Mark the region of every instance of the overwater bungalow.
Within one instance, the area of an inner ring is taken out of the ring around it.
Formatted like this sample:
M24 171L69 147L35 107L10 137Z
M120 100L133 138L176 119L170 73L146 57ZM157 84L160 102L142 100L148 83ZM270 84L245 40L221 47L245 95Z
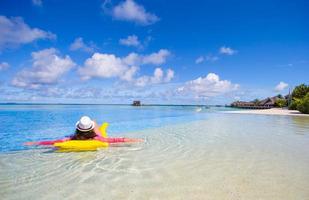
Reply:
M275 107L275 102L280 99L283 99L278 96L273 96L275 97L269 97L260 101L249 101L251 102L239 101L233 102L231 105L231 107L241 108L252 109L269 109Z
M234 101L231 105L231 107L246 108L253 108L255 106L254 102L237 101L235 103Z
M132 106L141 106L141 102L139 101L133 101Z

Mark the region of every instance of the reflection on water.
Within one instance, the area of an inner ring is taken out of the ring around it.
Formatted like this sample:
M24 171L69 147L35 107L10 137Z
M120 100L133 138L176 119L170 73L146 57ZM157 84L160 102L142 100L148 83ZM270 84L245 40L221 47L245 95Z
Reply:
M293 123L295 127L295 133L298 134L309 134L309 117L304 117L294 116L296 117L292 117Z
M309 199L309 153L308 119L282 116L266 116L219 114L214 114L206 120L184 123L146 130L123 133L129 137L145 138L145 143L110 148L94 152L72 153L46 153L48 149L39 149L0 154L0 196L4 199L164 199L265 199L275 200L290 199Z

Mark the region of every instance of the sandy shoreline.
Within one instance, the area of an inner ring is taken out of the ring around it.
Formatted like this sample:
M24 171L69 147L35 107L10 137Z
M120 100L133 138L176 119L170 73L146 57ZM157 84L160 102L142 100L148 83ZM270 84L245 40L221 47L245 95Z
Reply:
M225 113L243 114L253 114L270 115L276 115L293 116L300 116L309 117L309 114L303 114L296 110L290 110L278 108L273 108L271 109L262 109L260 110L248 109L233 111L226 111Z

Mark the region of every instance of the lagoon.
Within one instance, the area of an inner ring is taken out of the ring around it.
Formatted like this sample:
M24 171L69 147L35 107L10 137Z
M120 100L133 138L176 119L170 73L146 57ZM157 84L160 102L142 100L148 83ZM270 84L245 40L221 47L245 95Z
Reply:
M309 193L309 121L308 117L233 114L225 113L230 108L205 107L201 110L194 106L144 106L140 107L103 105L0 105L0 138L1 144L0 163L0 195L5 199L138 199L292 199L309 199ZM59 138L72 133L76 121L85 113L100 122L106 121L110 123L109 135L141 138L145 139L145 143L113 147L93 152L57 153L47 148L30 148L22 146L22 142Z

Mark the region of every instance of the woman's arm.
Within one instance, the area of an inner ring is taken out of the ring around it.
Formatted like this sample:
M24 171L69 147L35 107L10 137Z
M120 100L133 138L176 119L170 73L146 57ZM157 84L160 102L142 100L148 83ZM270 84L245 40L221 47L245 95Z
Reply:
M94 132L95 132L97 136L94 139L104 142L109 143L126 143L133 142L131 143L136 142L141 142L145 141L142 139L126 138L106 138L101 136L101 131L100 133L99 127L95 121L94 124L95 122Z
M101 136L96 136L94 139L104 142L109 143L132 143L141 142L145 141L143 139L127 138L105 138Z
M105 138L99 135L98 135L93 139L98 140L102 142L111 143L121 143L125 141L125 138Z
M127 143L131 143L144 142L144 139L134 138L124 138L124 142Z
M97 125L96 121L94 121L94 131L96 135L101 135L101 132L100 132L98 124Z
M53 140L45 141L29 142L24 143L24 145L30 146L39 145L53 145L55 143L60 142L64 142L69 140L72 138L62 138L64 139Z

